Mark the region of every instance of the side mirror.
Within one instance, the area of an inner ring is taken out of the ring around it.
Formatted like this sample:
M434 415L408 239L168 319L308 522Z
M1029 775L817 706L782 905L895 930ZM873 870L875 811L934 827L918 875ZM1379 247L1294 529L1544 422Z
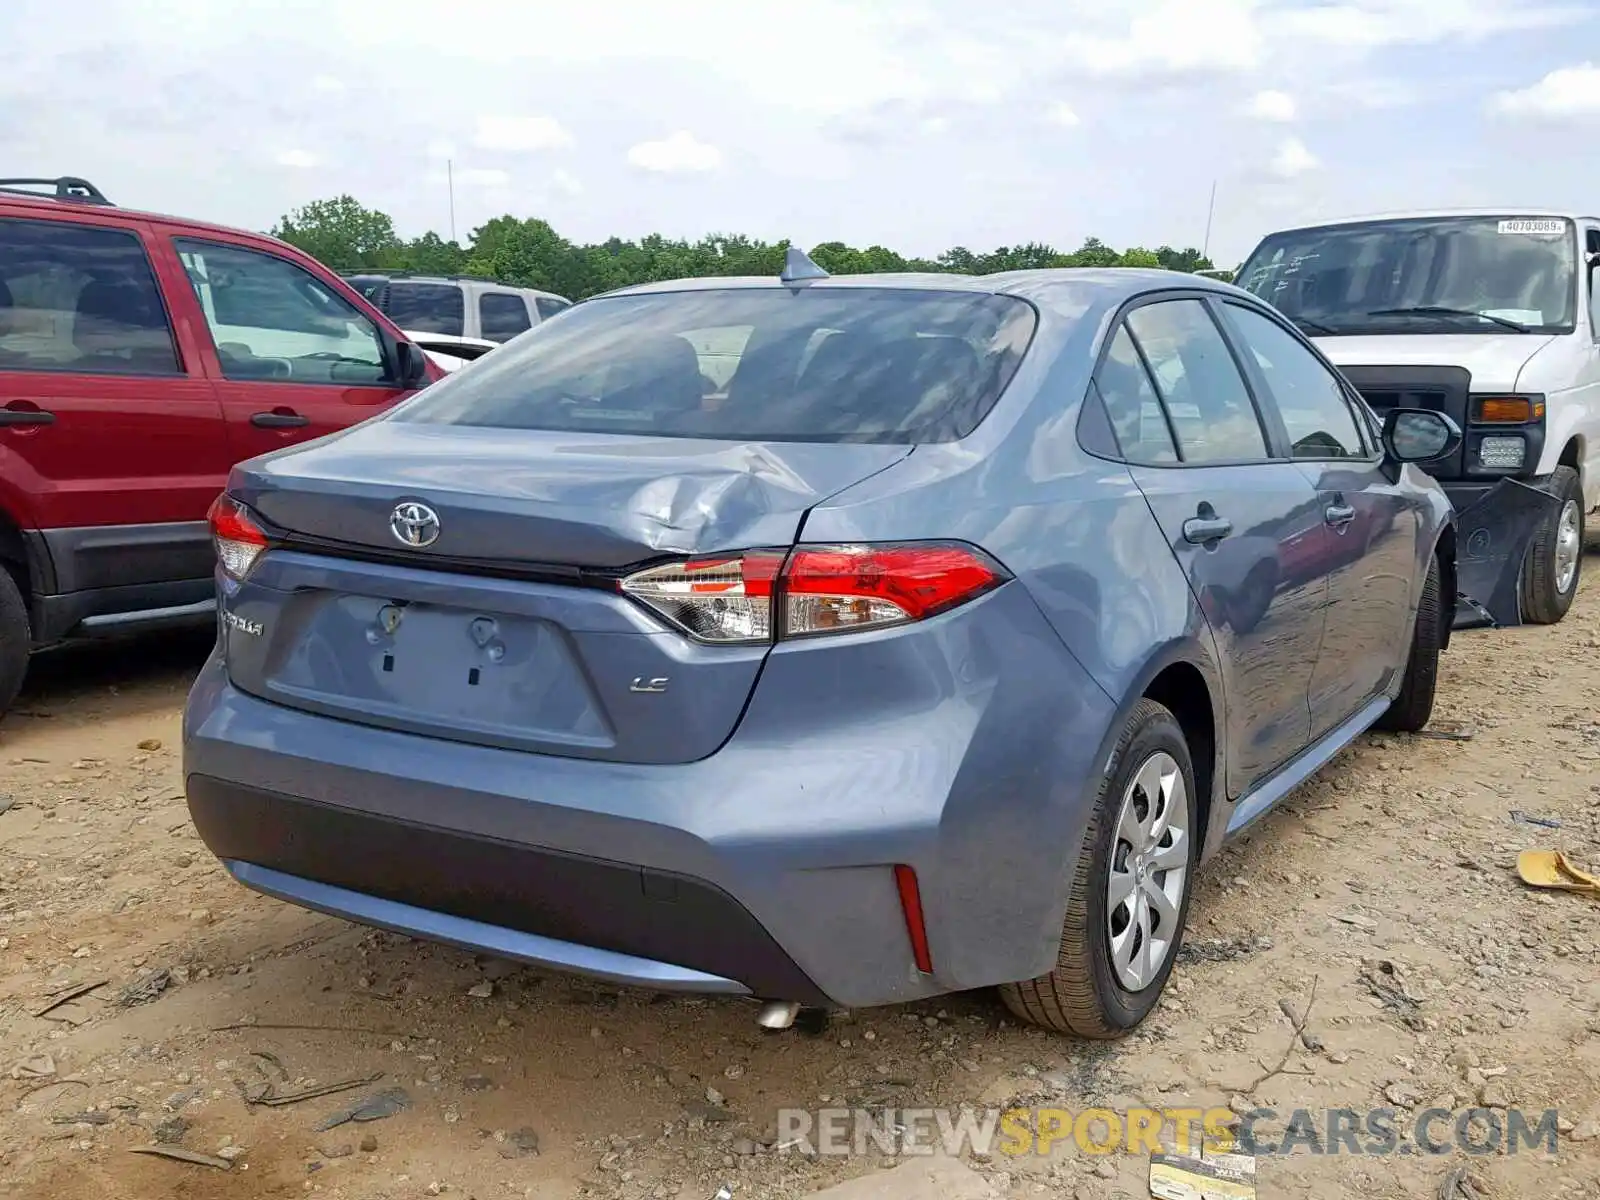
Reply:
M1432 410L1397 408L1388 411L1384 416L1382 439L1385 452L1391 461L1402 463L1420 463L1440 458L1451 452L1460 444L1462 433L1458 425L1447 415Z
M422 387L428 380L427 366L423 351L413 343L399 340L396 344L396 358L400 386L408 389Z

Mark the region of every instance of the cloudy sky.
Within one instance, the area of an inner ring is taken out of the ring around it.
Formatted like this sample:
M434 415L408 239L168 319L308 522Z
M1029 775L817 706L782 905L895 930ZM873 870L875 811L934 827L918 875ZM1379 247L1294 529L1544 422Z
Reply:
M457 235L501 212L542 216L573 239L721 231L889 246L912 254L1040 240L1071 249L1091 234L1114 245L1201 244L1213 180L1218 190L1210 246L1217 261L1234 264L1266 229L1322 215L1442 205L1600 206L1600 0L638 0L4 0L0 5L0 167L8 174L85 174L120 203L264 229L296 204L346 191L393 214L403 234L451 230L446 161L453 163Z

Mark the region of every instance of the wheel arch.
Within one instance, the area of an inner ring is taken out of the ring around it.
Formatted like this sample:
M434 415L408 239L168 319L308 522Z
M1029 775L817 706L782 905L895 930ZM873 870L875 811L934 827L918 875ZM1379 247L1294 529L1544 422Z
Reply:
M1432 556L1439 561L1441 573L1441 601L1448 616L1454 613L1459 592L1457 569L1457 539L1454 524L1447 522L1441 528L1432 550ZM1447 619L1442 622L1440 650L1448 649L1453 625L1453 619Z
M22 532L21 527L4 508L0 508L0 565L11 571L25 597L31 594L34 574L29 545Z
M1148 659L1121 700L1098 759L1106 777L1116 769L1115 750L1123 728L1140 700L1151 699L1169 709L1178 721L1188 743L1195 774L1200 861L1210 855L1211 816L1226 799L1225 708L1220 674L1208 646L1198 639L1169 642Z

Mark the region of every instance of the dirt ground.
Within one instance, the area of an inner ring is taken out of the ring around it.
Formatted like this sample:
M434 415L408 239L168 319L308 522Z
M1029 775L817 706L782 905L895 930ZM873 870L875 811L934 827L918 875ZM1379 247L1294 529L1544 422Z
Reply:
M1299 1108L1561 1110L1559 1149L1435 1157L1292 1154L1259 1160L1259 1197L1433 1197L1454 1165L1469 1166L1479 1197L1555 1200L1600 1192L1600 902L1525 888L1511 869L1521 848L1555 846L1600 867L1600 712L1591 693L1600 643L1600 583L1591 583L1562 626L1462 634L1445 658L1435 727L1472 733L1469 740L1366 736L1206 871L1192 911L1189 939L1163 1005L1136 1037L1093 1046L1018 1027L990 993L844 1016L819 1029L762 1034L748 1004L620 991L364 930L251 895L229 881L192 832L182 797L178 747L181 701L209 639L171 638L43 658L18 708L0 728L0 844L0 1128L0 1192L44 1200L122 1197L239 1200L320 1193L328 1198L553 1197L790 1197L889 1165L879 1156L811 1159L770 1147L780 1106L1002 1104ZM1003 1196L1146 1197L1143 1155L1092 1156L1064 1144L1053 1156L996 1156L973 1164ZM392 1117L315 1131L328 1114L388 1087L403 1087L410 1103ZM276 1094L368 1076L364 1088L273 1107L245 1103L270 1082ZM129 1152L156 1142L220 1157L230 1170ZM1300 1046L1279 1002L1309 1014ZM103 982L97 989L37 1016L76 986Z

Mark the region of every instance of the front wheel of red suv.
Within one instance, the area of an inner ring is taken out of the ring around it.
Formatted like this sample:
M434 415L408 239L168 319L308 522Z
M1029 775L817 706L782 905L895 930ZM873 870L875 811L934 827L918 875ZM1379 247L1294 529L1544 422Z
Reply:
M1155 1007L1175 961L1185 923L1196 862L1198 801L1191 758L1181 727L1169 709L1145 698L1133 709L1115 751L1116 768L1104 781L1076 867L1056 965L1046 976L1000 988L1003 1003L1023 1020L1052 1030L1095 1039L1115 1039L1133 1030Z
M26 601L11 571L0 562L0 717L6 713L20 691L26 671L31 648L31 626Z

